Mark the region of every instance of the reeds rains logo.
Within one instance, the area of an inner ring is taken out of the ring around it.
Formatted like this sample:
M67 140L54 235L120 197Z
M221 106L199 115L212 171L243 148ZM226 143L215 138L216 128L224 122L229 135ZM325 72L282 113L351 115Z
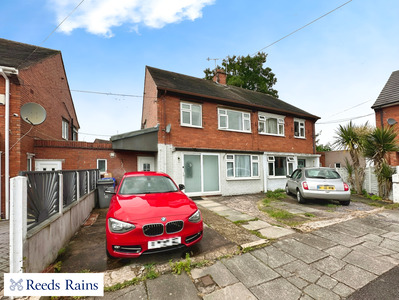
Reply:
M21 273L8 273L4 275L4 295L7 296L103 296L104 284L104 273Z

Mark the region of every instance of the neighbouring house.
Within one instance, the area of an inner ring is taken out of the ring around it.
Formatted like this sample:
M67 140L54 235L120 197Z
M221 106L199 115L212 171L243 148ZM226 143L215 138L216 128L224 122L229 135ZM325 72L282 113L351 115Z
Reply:
M315 122L320 118L301 109L269 95L233 86L226 85L226 75L222 70L217 71L213 81L193 77L146 66L142 118L142 130L112 137L113 147L126 150L138 150L143 146L155 152L153 159L149 159L141 168L167 172L179 183L184 183L186 187L185 191L189 196L220 195L233 195L260 192L284 187L289 174L296 168L302 166L319 166L319 156L315 149Z
M337 169L346 167L346 159L348 160L351 165L352 161L349 151L345 150L338 150L336 151L327 151L322 153L324 153L325 161L324 166L332 168L337 168ZM358 159L360 159L360 165L365 167L367 163L365 158L362 156Z
M17 176L20 171L87 169L99 168L102 173L111 173L118 181L125 171L136 171L140 153L121 151L114 151L110 142L99 141L94 143L78 142L79 123L70 91L64 66L61 51L16 42L0 38L0 165L1 178L0 183L1 194L0 218L8 218L9 204L9 178ZM23 120L21 112L21 108L33 102L35 107L41 106L45 112L45 121L34 126L30 120ZM145 152L143 158L149 155Z
M399 70L392 73L382 90L372 107L374 109L376 122L376 126L380 128L386 128L392 126L395 130L398 135L397 140L399 144L399 128L397 124L399 121ZM392 166L399 166L399 152L394 152L388 154L388 163Z
M35 157L34 146L34 140L39 139L64 140L77 140L78 136L79 124L69 88L63 63L62 56L60 51L20 43L0 38L0 104L1 150L1 184L2 188L1 199L1 216L4 217L7 211L8 199L8 178L18 175L20 170L33 170ZM35 103L44 108L46 118L44 122L38 125L32 125L29 121L21 119L21 107L28 103ZM35 163L44 165L48 164L51 170L51 162L43 160Z

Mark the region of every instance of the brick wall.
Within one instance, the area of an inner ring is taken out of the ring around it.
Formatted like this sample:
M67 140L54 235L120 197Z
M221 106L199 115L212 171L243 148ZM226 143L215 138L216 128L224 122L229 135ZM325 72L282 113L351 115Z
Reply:
M208 102L198 102L202 104L202 116L203 128L197 128L185 127L180 125L180 105L181 97L171 95L161 96L158 100L158 113L160 125L159 143L166 144L172 144L176 147L222 149L228 149L242 151L269 151L293 153L315 153L313 148L314 142L313 136L314 130L314 122L306 120L305 128L306 130L305 139L294 138L294 117L290 116L286 116L285 121L285 136L282 137L258 134L258 111L243 110L251 114L251 127L252 133L245 133L221 130L218 130L218 115L217 111L218 107L237 109L233 107L221 106L220 104ZM172 125L170 133L163 131L168 123ZM190 102L190 98L182 100Z
M379 128L381 128L381 119L384 126L382 127L387 128L391 126L387 122L388 119L391 118L398 122L399 122L399 105L394 105L396 106L384 107L383 109L375 111L376 125ZM387 158L388 162L391 166L399 166L399 154L396 152L392 152L394 153L389 153ZM399 124L396 124L392 127L394 128L397 135L396 142L398 145L399 143Z
M155 127L158 123L157 116L157 89L154 81L149 73L147 69L146 70L144 86L144 94L143 99L142 118L141 122L142 126L142 129L146 128Z
M97 168L97 159L106 159L108 172L112 173L113 177L119 182L125 172L130 172L137 171L137 156L143 155L148 157L148 154L142 154L130 151L114 151L111 144L64 141L53 141L37 140L35 143L35 159L54 159L63 160L62 168L63 170L86 169L93 169Z

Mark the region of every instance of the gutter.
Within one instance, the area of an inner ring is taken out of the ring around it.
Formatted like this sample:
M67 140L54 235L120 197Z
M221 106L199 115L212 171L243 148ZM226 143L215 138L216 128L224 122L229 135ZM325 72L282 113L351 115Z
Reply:
M9 217L9 187L10 189L9 180L10 175L9 166L9 136L10 114L10 83L9 79L7 75L18 74L18 70L14 68L8 67L0 67L0 74L5 80L5 217L8 221ZM1 214L1 203L0 205L0 216Z

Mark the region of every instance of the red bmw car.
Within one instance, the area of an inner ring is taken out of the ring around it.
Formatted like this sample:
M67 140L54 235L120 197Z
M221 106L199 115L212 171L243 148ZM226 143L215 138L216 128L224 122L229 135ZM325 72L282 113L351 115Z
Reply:
M155 172L133 172L125 173L111 200L109 209L106 218L107 255L114 257L137 257L143 254L162 252L191 246L200 241L203 235L203 223L202 216L195 203L182 192L185 186L176 184L167 174Z

